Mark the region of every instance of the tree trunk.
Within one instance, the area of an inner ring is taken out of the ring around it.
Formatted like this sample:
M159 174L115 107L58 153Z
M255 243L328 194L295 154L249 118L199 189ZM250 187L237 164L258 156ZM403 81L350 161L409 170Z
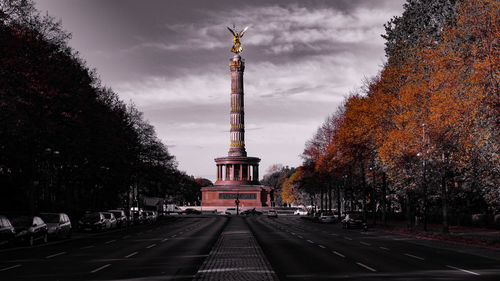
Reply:
M340 192L340 184L337 184L337 202L338 216L338 220L340 223L341 219L341 204L340 195L341 197Z
M332 185L333 184L329 183L328 198L328 202L329 206L328 208L330 212L332 209Z
M446 178L445 174L444 176L443 174L441 181L441 187L442 207L442 212L443 218L442 216L443 223L442 221L443 227L442 232L446 234L450 233L449 232L448 221L448 214L447 197Z
M386 178L386 174L384 173L382 173L382 194L381 198L382 212L382 221L383 225L387 225L387 209L386 190L387 185Z
M321 188L320 191L320 210L321 210L325 209L323 207L325 206L323 205L324 201L323 203L324 195L323 188Z

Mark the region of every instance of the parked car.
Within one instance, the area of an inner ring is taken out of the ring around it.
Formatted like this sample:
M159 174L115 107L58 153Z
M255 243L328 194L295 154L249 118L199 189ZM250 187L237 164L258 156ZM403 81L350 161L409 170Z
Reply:
M270 209L267 214L268 219L269 218L272 217L277 218L278 216L278 214L276 210L272 209Z
M362 214L356 213L348 213L350 214L346 214L345 218L342 220L342 224L343 228L349 229L354 228L358 228L362 229L366 231L367 229L367 224L365 220L363 218Z
M103 216L104 214L105 223L105 227L107 230L117 228L117 221L113 213L109 212L102 212Z
M57 238L61 239L62 238L68 238L71 236L72 228L71 222L67 214L63 213L41 213L40 216L44 221L47 224L49 237Z
M184 214L193 214L197 215L201 214L201 211L197 210L193 208L188 208L184 210Z
M155 223L157 221L158 217L158 213L155 211L144 211L145 215L146 213L146 218L148 223Z
M131 218L130 222L137 225L143 223L144 221L143 222L142 212L138 211L132 211L131 214Z
M227 208L225 212L226 215L237 215L237 209L233 207L229 207L231 208Z
M19 243L25 243L30 246L34 246L35 242L40 240L45 244L48 240L48 234L47 232L48 228L44 221L40 217L36 216L21 216L13 219L12 224L15 229L16 235L15 240Z
M91 212L93 213L88 213L84 214L84 215L78 223L79 229L83 231L101 231L105 229L105 220L104 216L102 212Z
M253 209L249 209L239 213L242 215L262 215L262 212L258 211L254 208Z
M332 211L322 211L319 216L318 221L322 223L331 223L335 222L335 217Z
M304 215L307 215L308 213L308 211L304 209L297 209L294 213L294 215L302 215L300 216Z
M0 247L9 245L10 244L14 241L16 232L9 219L5 216L0 216Z
M124 210L109 210L107 211L111 213L115 216L117 223L117 227L121 227L120 228L128 225L128 219L126 215Z

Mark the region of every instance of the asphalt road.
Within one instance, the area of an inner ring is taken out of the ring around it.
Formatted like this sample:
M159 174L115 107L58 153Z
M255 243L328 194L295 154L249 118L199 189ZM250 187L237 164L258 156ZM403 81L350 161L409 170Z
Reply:
M424 240L376 231L344 230L337 224L318 224L291 216L281 216L276 219L263 216L245 217L246 224L253 234L280 280L490 280L500 280L500 251L429 240ZM95 234L75 234L73 238L32 247L20 247L0 250L0 280L192 280L230 219L223 216L194 216L180 216L173 220Z
M227 222L227 218L219 216L206 217L202 216L183 216L173 221L165 222L159 222L153 225L141 225L119 230L94 234L75 234L71 239L64 241L50 242L45 245L7 249L0 251L0 280L176 280L191 280L210 251L212 246Z
M248 218L247 221L273 268L281 280L441 280L500 280L500 250L479 249L475 247L452 245L442 242L428 241L374 231L363 232L359 230L345 230L338 224L319 224L293 217L282 216L278 219L263 217Z

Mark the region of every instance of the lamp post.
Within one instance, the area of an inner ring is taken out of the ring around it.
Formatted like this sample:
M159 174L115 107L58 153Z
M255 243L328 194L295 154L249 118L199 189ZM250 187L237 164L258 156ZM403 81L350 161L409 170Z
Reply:
M422 158L422 178L423 200L423 225L424 231L427 231L427 193L426 172L426 163L427 145L425 133L426 124L424 122L422 125L422 152L418 153L417 156L421 156Z

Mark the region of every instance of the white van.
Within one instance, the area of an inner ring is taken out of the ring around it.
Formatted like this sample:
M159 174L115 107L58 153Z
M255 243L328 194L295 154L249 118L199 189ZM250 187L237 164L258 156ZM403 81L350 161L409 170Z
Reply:
M237 209L233 207L229 208L227 208L225 212L226 215L237 215Z

